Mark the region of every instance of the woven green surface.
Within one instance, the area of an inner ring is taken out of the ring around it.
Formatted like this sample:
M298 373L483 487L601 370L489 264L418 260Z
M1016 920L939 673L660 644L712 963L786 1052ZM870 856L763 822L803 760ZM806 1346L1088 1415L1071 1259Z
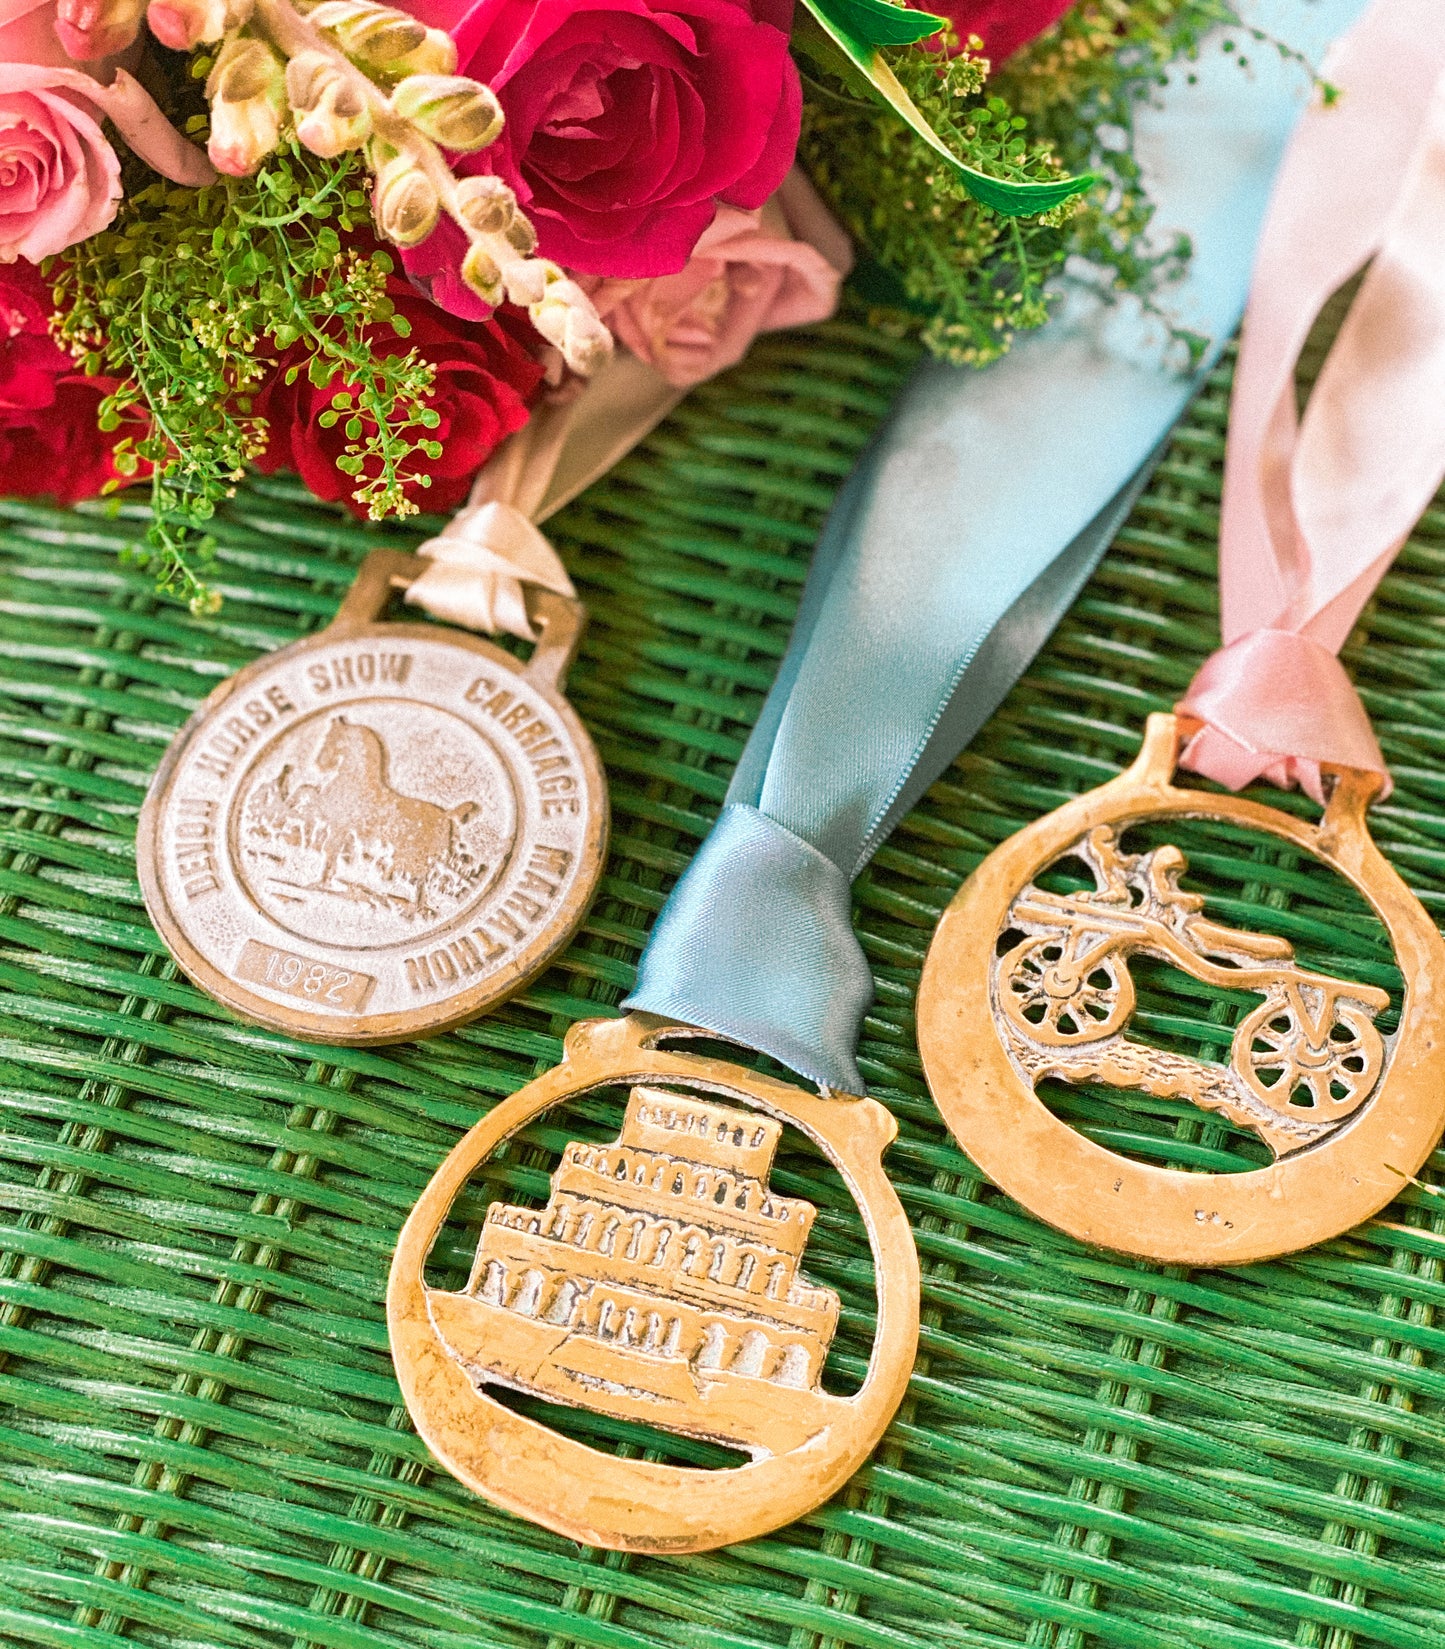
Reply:
M836 1502L768 1540L701 1558L645 1561L583 1550L491 1511L432 1468L398 1405L380 1309L388 1252L405 1207L475 1113L556 1060L565 1024L621 998L650 918L706 827L781 653L821 511L908 367L907 352L840 323L811 336L770 340L725 384L707 388L559 526L558 538L595 612L573 695L597 736L613 783L615 846L599 904L567 958L518 1004L435 1043L367 1053L311 1050L232 1023L177 975L143 918L129 844L148 770L200 694L237 664L324 621L372 534L308 504L289 484L246 487L222 527L224 614L193 623L114 559L140 522L0 504L0 1109L0 1641L27 1646L306 1649L763 1649L1314 1645L1433 1649L1445 1642L1445 1276L1445 1208L1417 1191L1352 1236L1285 1263L1186 1275L1102 1257L1042 1228L981 1180L946 1135L923 1089L910 1015L918 971L936 914L988 846L1128 758L1147 710L1167 706L1215 638L1214 549L1226 384L1220 373L1088 591L1024 684L881 854L858 888L858 922L880 982L862 1069L902 1124L890 1162L925 1262L923 1353L907 1403L872 1464ZM1428 517L1347 649L1398 780L1376 832L1432 910L1445 909L1445 512ZM1388 950L1327 874L1256 838L1191 842L1217 914L1288 934L1310 959L1391 985ZM1055 1101L1128 1152L1198 1166L1245 1166L1250 1141L1189 1108L1081 1092ZM871 1276L858 1222L842 1195L793 1154L778 1175L822 1206L809 1268L846 1298L830 1380L856 1381L868 1343ZM1218 1052L1239 1005L1163 976L1140 986L1147 1032ZM533 1132L495 1171L495 1188L536 1196L563 1132ZM612 1447L635 1447L617 1430L571 1422Z

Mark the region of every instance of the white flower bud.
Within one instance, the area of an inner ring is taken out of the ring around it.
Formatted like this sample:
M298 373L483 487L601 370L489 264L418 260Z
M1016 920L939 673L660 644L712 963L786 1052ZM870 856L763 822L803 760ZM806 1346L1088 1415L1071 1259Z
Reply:
M531 257L537 248L538 240L536 230L528 218L518 210L504 231L505 237L511 246L525 257Z
M467 286L484 302L495 308L504 301L506 295L501 270L480 241L471 244L461 266L461 275Z
M266 43L256 38L233 38L224 45L206 82L206 93L211 102L211 130L207 153L218 170L233 176L249 176L277 146L286 109L284 63Z
M505 271L507 294L510 301L522 307L530 307L541 302L549 282L563 279L561 270L554 264L541 260L516 259L507 265Z
M489 174L464 177L458 181L453 202L455 212L462 222L479 234L496 234L504 232L511 224L518 211L515 193L501 178Z
M174 50L189 51L199 44L219 41L228 33L243 26L249 20L254 8L254 0L153 0L146 12L147 22L151 32L160 43Z
M500 105L490 88L466 77L417 73L404 78L390 97L393 110L441 147L458 152L473 152L489 146L502 131L503 117Z
M54 9L53 25L55 34L70 58L82 62L114 56L126 51L137 38L145 0L59 0ZM7 22L31 8L22 6L18 11L12 5L5 13Z
M563 276L548 282L542 301L529 307L530 318L540 335L560 350L568 366L582 377L590 376L609 358L613 347L612 335L598 316L589 298L576 283Z
M436 188L410 155L397 153L377 167L372 200L373 217L380 234L402 248L416 246L433 232L440 212L440 202Z
M292 59L286 69L286 86L291 106L297 117L297 139L312 152L328 159L362 145L370 135L373 122L362 90L323 52L307 51Z
M457 69L458 59L455 43L445 31L437 28L427 28L422 42L404 57L388 66L387 73L392 79L416 74L453 75Z
M325 0L307 14L312 23L327 32L347 56L368 70L394 80L413 73L451 74L456 68L456 47L445 31L429 28L404 12L366 0Z

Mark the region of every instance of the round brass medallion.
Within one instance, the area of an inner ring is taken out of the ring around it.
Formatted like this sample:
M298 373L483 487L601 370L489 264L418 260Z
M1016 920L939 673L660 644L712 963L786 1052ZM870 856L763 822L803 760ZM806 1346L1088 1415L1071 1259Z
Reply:
M565 945L583 916L602 869L607 829L605 782L594 748L558 685L580 633L580 610L552 596L537 604L544 637L526 665L480 637L434 625L374 621L392 590L416 575L416 558L380 551L368 559L336 621L323 632L257 661L223 684L177 736L157 772L141 815L136 855L148 911L171 951L195 982L243 1018L313 1040L360 1045L427 1035L469 1019L520 989Z
M1335 1236L1380 1211L1430 1156L1445 1123L1445 945L1429 916L1373 844L1364 817L1379 780L1342 771L1318 826L1241 797L1177 788L1172 782L1181 734L1175 717L1152 715L1141 756L1125 774L1018 832L980 864L945 912L926 959L917 1006L919 1044L930 1089L955 1138L985 1173L1035 1215L1085 1241L1156 1260L1193 1265L1238 1263L1290 1253ZM1217 819L1252 828L1304 849L1354 884L1387 928L1406 985L1398 1030L1385 1037L1375 1022L1390 1000L1382 989L1303 968L1284 939L1216 924L1203 915L1203 900L1178 886L1188 861L1172 844L1130 855L1121 841L1130 825L1169 818ZM1034 1090L1042 1079L1096 1082L1194 1103L1256 1133L1275 1153L1271 1166L1239 1173L1203 1174L1162 1168L1126 1158L1085 1137L1049 1111ZM1126 1034L1135 1002L1128 964L1132 955L1153 956L1219 988L1258 993L1261 1001L1240 1021L1224 1061L1210 1062L1147 1046ZM1035 879L1065 856L1085 862L1096 887L1068 896L1041 890Z
M880 1162L897 1129L889 1112L869 1098L823 1098L721 1060L657 1046L660 1040L699 1034L644 1015L576 1025L567 1037L564 1062L497 1106L444 1161L401 1231L386 1299L393 1360L416 1429L448 1471L493 1502L584 1544L631 1551L689 1553L759 1536L802 1515L836 1492L864 1461L895 1413L911 1373L918 1331L918 1264L906 1217ZM836 1293L810 1281L802 1268L814 1207L769 1186L768 1169L784 1122L792 1124L825 1152L863 1212L879 1287L877 1329L864 1386L847 1399L824 1392L818 1379L840 1308ZM455 1292L429 1286L422 1275L432 1245L469 1178L504 1141L550 1107L606 1085L631 1090L619 1138L604 1145L573 1143L565 1148L545 1208L489 1206L468 1283ZM740 1467L709 1470L607 1455L504 1406L487 1392L497 1386L739 1448L753 1457Z

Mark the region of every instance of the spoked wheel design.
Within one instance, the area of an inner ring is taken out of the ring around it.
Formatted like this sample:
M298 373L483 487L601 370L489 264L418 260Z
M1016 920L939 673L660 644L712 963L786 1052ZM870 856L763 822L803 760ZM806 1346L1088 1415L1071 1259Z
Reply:
M1357 1109L1375 1091L1385 1063L1383 1041L1366 1008L1326 986L1292 981L1278 987L1238 1026L1232 1046L1232 1063L1236 1073L1255 1095L1277 1112L1316 1121L1336 1121Z
M1098 1041L1117 1032L1127 1021L1135 1005L1134 985L1123 957L1106 952L1093 955L1087 937L1070 933L1036 935L1022 941L1003 957L999 971L999 1002L1005 1014L1022 1034L1035 1042L1053 1046L1070 1046Z

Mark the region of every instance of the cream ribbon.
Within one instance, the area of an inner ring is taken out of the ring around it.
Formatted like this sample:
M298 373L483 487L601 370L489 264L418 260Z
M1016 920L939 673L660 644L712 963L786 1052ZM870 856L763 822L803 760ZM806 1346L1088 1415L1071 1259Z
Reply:
M467 506L438 535L418 546L417 554L430 558L430 565L411 585L404 598L441 620L477 631L510 633L528 641L537 639L526 611L524 586L529 584L575 599L576 592L556 551L537 526L612 467L679 403L686 391L671 384L651 366L622 349L571 401L540 405L526 426L506 441L480 471Z

